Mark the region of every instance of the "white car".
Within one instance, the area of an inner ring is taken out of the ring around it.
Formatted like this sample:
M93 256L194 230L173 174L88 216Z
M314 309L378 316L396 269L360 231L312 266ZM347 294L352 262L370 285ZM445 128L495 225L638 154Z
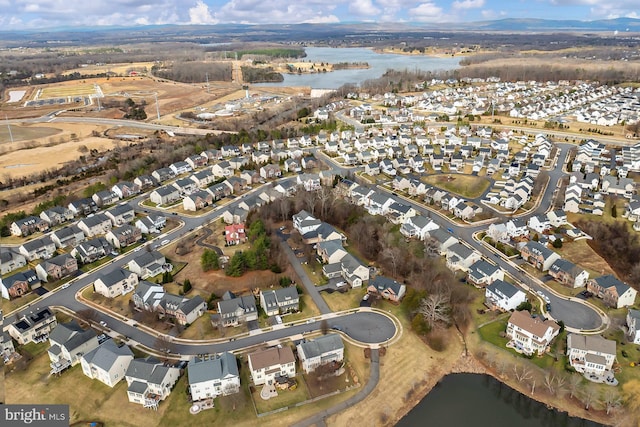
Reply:
M344 281L340 281L342 282L338 282L336 285L337 289L338 288L346 286L347 283Z
M71 285L70 283L66 283L62 285L61 288L62 289L66 289Z
M165 245L171 242L170 241L169 239L168 239L163 240L161 241L161 245Z
M100 321L99 324L104 327L107 327L107 323L104 321Z

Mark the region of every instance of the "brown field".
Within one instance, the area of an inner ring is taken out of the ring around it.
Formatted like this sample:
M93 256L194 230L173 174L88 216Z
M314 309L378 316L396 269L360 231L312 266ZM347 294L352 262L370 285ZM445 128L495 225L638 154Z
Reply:
M615 274L613 270L606 261L593 250L588 244L588 240L580 240L563 244L561 251L562 257L579 265L594 275Z
M154 64L153 62L136 62L134 63L111 64L99 65L89 65L86 67L82 67L66 71L64 74L65 75L77 72L83 75L92 75L110 72L112 73L124 75L133 70L142 70L145 68L150 71Z
M10 144L12 138L14 142L19 141L32 140L49 137L57 134L61 132L61 129L49 127L14 125L7 126L6 124L0 123L0 143L3 149L7 149L5 144Z
M63 97L92 95L96 93L96 90L93 84L89 83L84 83L84 79L81 83L75 82L64 82L68 84L61 85L63 84L47 85L42 88L37 99L43 99Z
M13 152L9 155L0 156L0 169L3 175L18 176L27 176L48 169L56 169L68 162L76 160L81 154L78 150L79 147L84 146L89 150L94 149L101 151L112 148L117 142L111 139L96 137L89 137L76 142L72 141L50 147L43 146L35 148L17 151Z

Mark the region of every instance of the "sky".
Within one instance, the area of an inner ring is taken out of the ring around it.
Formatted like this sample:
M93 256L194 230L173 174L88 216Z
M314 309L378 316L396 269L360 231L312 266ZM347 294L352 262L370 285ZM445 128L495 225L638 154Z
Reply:
M533 18L591 20L623 17L640 18L640 0L82 0L78 2L71 0L0 0L0 30L48 29L60 27L134 26L165 24L223 24L227 23L256 24L338 23L367 22L414 22L437 23L479 21L507 18Z

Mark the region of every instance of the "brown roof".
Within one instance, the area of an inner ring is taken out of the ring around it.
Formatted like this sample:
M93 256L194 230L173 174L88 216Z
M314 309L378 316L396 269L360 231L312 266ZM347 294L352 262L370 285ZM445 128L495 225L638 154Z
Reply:
M253 370L258 370L277 365L282 365L295 362L293 352L290 347L286 346L282 348L275 347L249 354L250 363Z
M529 332L538 337L543 337L549 328L557 330L560 328L558 324L550 320L541 321L540 318L533 318L528 311L514 311L509 319L509 323Z

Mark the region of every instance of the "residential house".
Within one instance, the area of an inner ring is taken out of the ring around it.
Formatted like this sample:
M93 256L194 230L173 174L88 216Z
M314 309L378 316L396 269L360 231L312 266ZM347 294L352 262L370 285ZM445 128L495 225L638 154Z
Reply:
M331 332L330 334L322 335L312 340L300 342L296 347L298 356L303 371L308 374L314 371L322 365L333 363L339 363L343 361L344 357L344 345L340 335Z
M110 190L117 195L121 199L129 197L139 193L141 188L136 184L127 181L123 181L115 184Z
M208 162L208 157L206 156L196 154L186 158L185 161L190 165L192 169L197 169L206 166Z
M48 354L52 373L58 373L70 366L74 366L79 363L82 355L93 350L98 347L99 343L95 331L91 329L83 330L75 319L68 323L60 323L53 329L49 335L49 346Z
M175 177L175 174L172 169L168 168L161 168L152 172L152 177L157 181L155 182L160 183L166 181Z
M137 274L141 279L145 279L156 276L166 271L171 269L170 265L168 264L164 255L158 251L153 250L151 251L142 251L130 261L127 266L129 270Z
M113 227L121 226L129 223L133 220L135 216L134 209L129 205L125 203L116 206L110 209L105 211L104 214L111 220Z
M137 309L147 311L153 312L160 318L168 317L174 319L177 324L184 325L188 325L194 322L206 311L207 307L206 303L198 294L192 298L166 293L162 286L146 281L141 281L134 292L132 298L133 303Z
M246 242L245 226L243 222L238 224L232 224L225 226L225 242L227 246L235 245L240 244Z
M245 181L245 187L248 186L252 186L259 183L259 182L261 178L259 172L258 172L254 170L245 170L241 172L240 177L242 179Z
M61 224L65 222L70 221L74 218L74 213L68 208L56 206L49 209L45 210L40 213L40 218L47 222L51 228L52 227Z
M213 204L214 198L211 192L203 190L199 190L185 196L183 200L183 209L187 211L196 211L204 208Z
M378 295L385 299L398 303L403 297L406 291L406 286L390 278L383 276L377 275L370 279L367 288L367 292L371 294Z
M0 279L0 291L3 298L8 300L22 296L30 292L31 289L36 288L40 286L40 280L34 270L29 269L24 271L18 272L6 277Z
M128 386L127 391L129 402L141 404L146 408L152 408L157 409L159 402L168 397L179 378L180 374L179 368L165 364L152 356L144 358L135 359L130 362L125 373L125 377Z
M226 177L234 175L234 170L232 166L229 161L222 161L213 165L211 168L212 173L217 177Z
M438 229L439 227L435 222L430 219L420 215L416 215L408 218L406 220L400 227L400 233L406 237L411 238L415 237L420 240L424 240L429 232Z
M321 185L320 178L318 174L308 173L298 174L296 177L296 184L301 187L308 191L314 191L320 189Z
M240 389L240 380L237 359L232 353L224 352L208 359L193 358L187 366L189 386L192 401L196 402L221 395L225 396L231 394L238 393Z
M116 193L110 190L102 190L92 195L92 198L98 207L103 207L112 204L116 203L120 198Z
M225 210L222 216L223 219L226 224L239 223L246 221L248 215L248 211L244 209L240 208L234 208Z
M123 248L128 246L134 244L142 239L142 234L139 228L137 228L128 224L123 225L123 226L111 229L105 236L105 239L115 248Z
M633 309L629 309L626 317L627 333L627 338L635 344L640 344L640 311Z
M112 223L110 219L104 213L100 212L88 217L84 218L78 221L77 225L84 233L88 237L93 237L99 235L105 234L110 231L112 227Z
M20 345L24 345L32 342L39 343L43 342L47 340L50 332L56 327L57 321L53 311L48 307L37 308L35 312L31 311L27 314L22 314L17 316L17 320L8 326L9 335Z
M255 299L253 295L236 297L231 293L226 300L224 297L217 304L219 319L223 326L238 326L239 324L257 320L258 314Z
M28 241L19 246L18 250L26 259L29 262L39 259L47 259L52 257L56 250L55 244L49 236L46 236Z
M272 179L279 178L282 174L281 170L279 166L275 164L267 164L263 166L262 166L259 171L260 175L263 179Z
M485 288L485 304L492 309L498 309L502 311L509 311L514 310L522 303L526 301L526 294L513 285L502 280L496 280Z
M189 176L189 180L190 179L200 188L205 188L211 184L217 179L214 175L209 169L205 169L197 172Z
M206 156L208 160L222 160L223 156L221 150L213 149L209 149L211 150L206 150L199 154L202 156Z
M268 316L272 316L280 314L285 314L299 311L299 297L297 289L295 286L290 286L283 288L279 288L275 290L261 290L260 295L260 305Z
M76 258L70 254L62 254L43 261L37 265L35 270L40 280L46 282L59 280L78 271L78 266Z
M157 188L150 193L150 200L157 205L168 205L180 199L180 192L174 185L168 185Z
M113 387L124 378L129 365L135 357L127 345L123 345L119 347L114 340L108 339L101 344L96 348L83 355L80 360L84 375L92 379L97 379L109 387Z
M619 280L612 275L599 276L601 277L588 280L586 286L587 290L603 300L603 301L607 306L615 308L620 308L634 305L637 291Z
M566 286L573 288L577 288L585 286L587 281L589 278L589 273L583 269L571 262L563 259L557 259L552 265L549 270L548 274L558 282Z
M524 260L528 262L541 271L548 271L551 266L560 258L560 255L545 246L541 243L534 241L529 241L521 248L521 255Z
M134 272L122 269L118 269L100 276L94 283L94 292L98 293L108 298L113 298L127 293L133 291L138 283L138 275Z
M567 355L571 366L579 372L586 374L603 375L611 370L616 359L616 341L605 339L598 335L585 335L570 333L567 337Z
M334 264L340 262L341 260L347 253L342 244L342 240L332 240L328 241L323 241L316 244L316 251L319 258L326 264Z
M169 168L172 172L174 176L179 176L179 175L191 172L193 169L190 164L184 161L179 161L170 165Z
M49 229L49 223L43 219L38 217L32 216L28 216L26 217L15 221L11 223L10 227L10 231L12 235L17 236L27 236L36 232L41 232L45 231Z
M269 384L273 384L277 377L292 378L296 376L295 361L294 354L290 347L286 346L275 347L264 350L260 350L249 354L248 359L249 368L252 380L255 385Z
M532 317L529 311L514 311L508 320L506 332L507 336L510 340L508 345L527 355L541 355L548 351L551 341L559 334L560 326L554 321L547 319L543 320L539 317Z
M471 265L468 270L467 279L468 282L477 287L484 287L492 283L497 280L504 280L504 271L498 266L483 259L480 259Z
M142 192L142 190L146 190L152 187L155 187L157 184L156 180L150 175L140 175L134 179L133 183L138 186L138 187Z
M74 216L83 215L88 215L97 211L98 207L95 202L92 198L82 198L84 199L77 200L69 203L68 208L73 212Z
M172 185L178 190L181 196L188 195L198 190L198 185L192 180L188 178L182 178L176 180Z
M549 221L545 215L534 215L529 218L528 223L528 227L538 233L541 234L550 229L551 225Z
M24 255L11 248L0 247L0 275L4 275L14 270L24 267L27 263L26 259Z
M71 255L80 260L81 264L89 264L108 255L113 249L110 243L106 239L98 237L84 242L82 242L71 251Z
M565 212L561 210L553 210L555 211L550 211L547 213L547 217L551 226L554 227L560 227L568 223L567 218L567 216Z
M341 259L340 264L341 274L342 276L352 288L360 287L369 280L370 271L368 267L363 264L351 254L347 254Z
M433 254L438 256L446 255L448 248L460 241L450 233L444 230L438 228L427 233L427 237L424 241L432 241L437 249L437 253Z
M85 241L85 236L83 231L79 227L75 225L71 225L58 229L51 233L50 238L54 243L57 248L61 248L74 247Z
M150 214L135 221L135 226L140 230L142 234L147 234L160 233L166 224L166 217L159 215L154 214Z
M446 264L449 269L453 271L459 270L468 271L469 267L476 262L481 259L481 254L478 252L461 243L457 242L450 246L446 251Z

